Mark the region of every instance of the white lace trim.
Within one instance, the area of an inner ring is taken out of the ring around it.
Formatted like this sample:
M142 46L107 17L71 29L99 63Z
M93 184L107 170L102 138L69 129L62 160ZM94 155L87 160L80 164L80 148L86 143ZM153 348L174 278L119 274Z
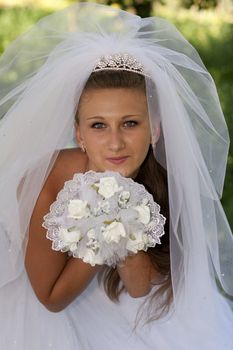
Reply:
M44 222L42 226L47 229L47 238L52 241L52 249L59 251L65 252L69 251L70 255L81 258L85 261L85 254L95 252L95 263L113 265L126 257L131 252L126 248L127 240L123 238L117 243L106 244L101 237L101 228L104 222L110 222L118 219L124 226L127 232L127 237L130 237L130 231L140 232L147 235L148 239L144 246L136 250L142 250L146 251L148 247L153 247L157 244L161 244L160 238L164 233L164 225L166 220L164 216L160 214L160 206L154 202L152 195L146 191L144 186L135 182L130 178L124 178L119 173L113 172L107 172L101 173L90 171L83 174L79 173L75 174L72 180L65 182L64 188L58 193L56 201L50 207L50 211L44 218ZM107 200L103 198L101 200L101 205L99 205L101 197L91 186L99 181L102 177L114 176L124 190L130 192L130 202L125 204L120 207L115 205L116 200L115 195ZM79 219L67 218L67 211L70 200L79 199L87 201L92 213L95 211L96 215ZM74 227L82 232L82 237L80 241L70 249L70 245L65 244L61 234L61 228L69 229L70 227ZM150 211L150 220L147 226L141 223L139 223L135 216L135 210L132 210L132 202L135 207L147 202ZM100 209L104 202L109 202L110 206L110 211L106 212ZM86 233L92 229L98 232L97 237L91 238ZM91 258L86 257L86 262L90 262Z

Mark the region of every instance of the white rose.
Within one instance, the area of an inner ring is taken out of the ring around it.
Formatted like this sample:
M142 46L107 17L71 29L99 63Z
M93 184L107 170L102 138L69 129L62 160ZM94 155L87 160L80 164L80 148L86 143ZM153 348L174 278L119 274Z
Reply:
M109 214L110 210L110 204L107 200L106 202L102 203L100 207L102 211L103 212L107 214Z
M107 243L114 242L118 243L119 242L121 237L125 237L126 236L126 232L124 227L122 223L115 221L112 222L112 223L106 226L101 228L103 235L104 238Z
M91 249L86 249L85 254L82 256L80 256L85 263L89 263L91 266L95 266L96 264L101 265L103 264L103 259Z
M81 234L80 230L75 229L71 230L68 230L64 228L60 228L59 233L60 233L60 237L65 245L69 247L69 248L72 252L77 249L77 244L80 240L82 238L82 234Z
M107 201L101 201L103 202L98 202L98 204L96 208L94 208L93 213L94 211L94 215L98 216L102 214L103 213L109 214L110 210L110 203Z
M87 247L93 250L95 253L96 254L100 247L100 245L96 238L95 230L94 229L90 229L87 233L87 238L88 236L89 240L86 244L86 248Z
M118 199L118 203L121 205L124 205L129 201L130 197L130 192L128 191L122 191L119 195Z
M147 245L148 242L147 237L146 235L139 233L134 233L130 234L129 238L126 244L126 249L131 252L136 253L139 251L144 250Z
M118 184L115 178L116 177L105 177L100 179L99 183L94 184L98 187L98 193L104 197L104 198L108 198L112 197L115 193L120 191L122 188L118 186Z
M77 219L85 218L90 216L90 210L89 210L87 201L80 200L78 199L73 199L75 200L70 200L68 207L68 217L72 218Z
M88 230L87 234L88 238L93 239L95 239L96 235L95 234L95 230L93 229L89 229L91 230Z
M146 225L149 223L150 219L150 208L146 205L141 204L143 205L133 207L138 213L138 218L140 222Z

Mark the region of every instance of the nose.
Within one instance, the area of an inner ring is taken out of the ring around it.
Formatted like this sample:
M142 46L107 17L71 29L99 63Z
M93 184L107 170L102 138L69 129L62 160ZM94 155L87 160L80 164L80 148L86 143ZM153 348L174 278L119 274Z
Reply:
M109 141L108 146L109 144L109 149L114 152L116 152L122 150L125 146L125 142L124 137L121 130L117 129L118 130L112 130L110 133L109 137Z

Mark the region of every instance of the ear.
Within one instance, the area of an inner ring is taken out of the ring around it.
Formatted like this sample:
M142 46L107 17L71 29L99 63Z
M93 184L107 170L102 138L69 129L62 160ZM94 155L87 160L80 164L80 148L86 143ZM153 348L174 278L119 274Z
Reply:
M161 129L160 124L158 124L152 129L151 142L152 146L156 144L158 141L160 137Z
M78 144L81 145L83 142L83 140L81 136L80 126L78 122L76 120L74 125L75 127L75 133L76 139Z

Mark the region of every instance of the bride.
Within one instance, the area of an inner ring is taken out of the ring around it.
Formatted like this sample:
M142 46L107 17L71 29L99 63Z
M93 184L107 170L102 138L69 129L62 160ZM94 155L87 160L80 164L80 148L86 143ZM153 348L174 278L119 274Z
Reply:
M2 259L0 279L0 344L2 349L110 349L195 349L231 349L233 342L233 316L229 300L220 293L220 288L228 295L233 295L232 256L233 239L219 200L223 185L229 140L227 130L213 81L196 52L173 26L159 18L142 19L126 12L99 5L83 3L59 12L44 19L10 46L0 60L1 85L0 98L1 196L0 235L0 250ZM47 239L43 221L64 185L77 173L85 173L91 170L99 173L114 171L143 185L160 206L162 215L166 218L165 233L161 238L161 243L126 257L117 266L97 265L93 266L69 254L52 249L51 241Z

